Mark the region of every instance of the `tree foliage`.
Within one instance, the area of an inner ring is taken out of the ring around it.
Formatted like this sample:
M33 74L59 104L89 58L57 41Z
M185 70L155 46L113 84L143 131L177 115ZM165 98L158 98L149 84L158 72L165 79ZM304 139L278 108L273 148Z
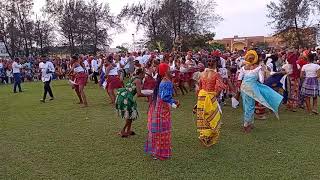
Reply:
M22 55L29 56L29 54L45 54L49 52L51 47L56 43L63 46L67 45L70 53L86 53L91 52L95 53L100 49L104 49L111 41L109 31L113 28L121 29L121 27L116 17L111 14L109 6L107 3L99 3L98 0L46 0L46 6L42 9L42 13L40 16L36 15L32 11L34 5L32 0L7 0L5 1L0 1L0 40L4 42L8 52L11 57ZM68 42L66 43L58 43L60 42Z
M308 40L304 39L303 30L304 29L311 26L309 19L312 12L314 12L314 3L319 2L316 0L280 0L279 4L275 2L271 2L267 6L269 12L267 16L271 19L270 24L274 25L276 31L281 37L283 39L290 45L295 47L308 46ZM287 31L292 34L289 36L287 35Z
M215 42L213 43L208 45L207 50L210 52L214 50L226 51L225 50L226 48L224 44L220 44L220 43Z
M93 47L92 52L95 53L100 49L102 49L108 45L111 41L110 36L108 32L111 28L118 28L121 26L117 22L116 17L111 14L109 6L107 3L99 3L98 0L91 0L87 2L83 0L71 0L67 1L61 0L53 1L55 0L47 0L46 10L57 23L60 28L59 31L66 40L67 38L70 52L73 53L79 52L83 52L87 51L88 47Z
M138 29L143 28L146 32L149 39L149 45L152 47L157 47L157 42L162 42L167 50L175 46L181 46L185 38L185 42L190 42L190 35L202 36L211 32L215 24L221 20L221 19L215 12L216 5L214 1L204 0L199 1L195 0L153 0L147 2L135 4L129 4L124 7L119 15L120 18L130 20L136 23ZM187 43L185 47L190 46Z
M52 30L52 26L48 19L43 18L41 19L35 18L34 13L32 10L33 5L34 5L32 0L9 0L5 1L0 1L0 20L0 31L1 33L0 40L4 42L6 48L11 58L18 56L28 56L31 54L41 54L45 53L44 49L48 49L51 44L53 40Z
M116 46L116 48L120 50L120 53L127 53L129 51L128 48L127 48L123 46Z

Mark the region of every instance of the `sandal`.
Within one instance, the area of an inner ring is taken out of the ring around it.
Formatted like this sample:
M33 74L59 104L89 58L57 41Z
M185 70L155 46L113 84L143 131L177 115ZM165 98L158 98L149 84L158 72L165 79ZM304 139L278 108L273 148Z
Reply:
M311 112L314 113L316 115L320 114L319 113L318 111L314 110Z

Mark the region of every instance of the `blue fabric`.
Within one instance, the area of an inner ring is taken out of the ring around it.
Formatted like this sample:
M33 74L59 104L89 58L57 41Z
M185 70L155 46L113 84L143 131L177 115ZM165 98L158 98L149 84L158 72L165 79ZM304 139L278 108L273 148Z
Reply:
M172 96L173 96L174 91L173 84L171 81L164 81L160 83L159 88L159 97L165 102L170 104L171 105L175 103L175 101Z
M266 80L264 84L272 88L280 88L282 87L282 83L280 81L284 75L282 74L276 74L271 76L267 79ZM275 87L274 85L275 83Z
M100 75L100 86L102 86L105 80L105 73L102 71Z
M253 120L254 120L255 106L255 100L249 96L244 93L241 93L243 103L244 115L244 122L247 123L252 124Z
M20 86L21 82L21 74L19 73L15 73L13 74L14 78L14 92L16 92L16 91L17 86L20 92L21 90L21 84Z
M250 74L246 75L245 74L242 84L241 88L241 92L243 100L243 105L245 113L244 114L244 120L247 121L253 121L253 116L255 108L255 101L259 102L261 104L270 109L278 116L278 109L282 101L283 97L271 88L265 85L258 82L258 75Z

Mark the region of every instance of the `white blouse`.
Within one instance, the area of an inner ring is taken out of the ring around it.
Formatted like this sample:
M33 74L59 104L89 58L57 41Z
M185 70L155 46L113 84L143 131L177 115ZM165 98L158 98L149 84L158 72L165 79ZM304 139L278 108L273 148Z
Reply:
M252 70L246 70L245 67L242 67L240 70L240 72L238 78L239 81L243 80L244 76L247 75L254 74L252 75L256 75L260 78L257 79L262 83L264 83L264 73L261 66L258 66L258 67Z
M114 76L118 75L118 71L122 68L120 68L120 63L116 63L116 67L112 67L110 70L108 75Z

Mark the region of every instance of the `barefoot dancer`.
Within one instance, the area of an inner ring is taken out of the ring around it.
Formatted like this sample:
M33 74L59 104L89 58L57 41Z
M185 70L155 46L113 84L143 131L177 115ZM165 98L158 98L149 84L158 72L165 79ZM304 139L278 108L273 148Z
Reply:
M305 98L306 106L307 113L319 114L318 109L318 105L317 100L318 102L318 96L320 96L320 84L318 79L320 76L320 67L318 64L314 63L314 56L312 53L308 53L308 64L304 65L302 68L301 72L301 76L304 80L302 84L301 93ZM313 105L311 108L311 99L313 99Z
M109 104L114 104L116 99L115 91L118 89L123 87L123 82L121 81L119 76L120 64L119 62L115 62L112 56L109 56L108 59L105 64L106 72L106 80L107 84L106 89L109 96L111 100L111 103Z
M155 88L156 84L156 82L154 78L153 79L154 70L153 66L152 61L149 61L146 66L145 69L145 74L144 72L145 76L143 86L143 90L153 90ZM148 96L148 102L151 102L151 98L152 97Z
M124 88L122 88L118 89L116 101L116 108L123 119L127 120L126 121L125 125L119 134L122 137L127 137L131 135L135 135L135 133L131 130L132 124L133 121L137 119L138 115L136 99L135 101L134 96L136 95L139 97L146 97L146 95L142 94L141 89L142 91L142 81L145 75L143 69L137 69L134 76L132 78L126 85Z
M200 134L199 139L203 144L204 146L209 147L217 143L219 138L220 133L221 121L220 121L222 113L217 99L222 91L228 87L223 83L223 79L217 71L217 61L209 57L208 62L208 67L205 71L201 73L200 78L199 87L198 100L196 108L197 116L197 129Z
M78 97L80 101L79 104L81 104L81 107L87 107L88 105L84 89L86 85L88 77L88 74L85 73L85 70L78 58L77 56L73 56L72 59L72 63L71 72L75 73L74 74L74 84L73 86Z
M157 79L157 85L154 91L153 97L153 101L151 102L148 114L148 135L147 140L145 146L145 152L152 155L154 159L158 159L163 160L167 159L171 157L171 116L170 107L177 108L180 103L172 98L174 90L173 88L173 84L170 80L171 78L171 74L169 70L169 65L164 63L159 64L159 75Z
M245 62L246 66L242 68L238 78L238 80L242 80L241 87L241 93L243 102L244 118L244 132L249 133L253 127L254 116L255 110L255 101L270 109L278 116L278 109L282 101L283 97L271 88L263 84L262 84L264 79L263 74L262 67L257 64L259 64L259 60L257 52L253 50L249 50L245 57Z

